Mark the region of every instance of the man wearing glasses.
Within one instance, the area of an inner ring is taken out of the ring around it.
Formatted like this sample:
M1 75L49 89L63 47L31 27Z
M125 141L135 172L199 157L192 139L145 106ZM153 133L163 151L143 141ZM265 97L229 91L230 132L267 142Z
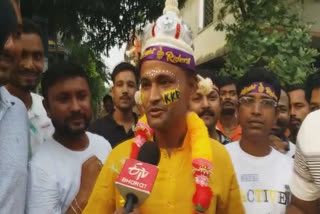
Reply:
M242 201L245 207L246 213L251 214L262 213L284 214L290 195L288 186L291 175L293 164L292 159L282 154L271 147L269 140L269 134L272 128L276 123L279 112L277 107L280 95L280 84L276 76L272 73L262 68L253 68L241 78L238 84L239 102L239 122L242 128L242 137L239 142L231 143L226 146L231 156L234 166L239 184Z

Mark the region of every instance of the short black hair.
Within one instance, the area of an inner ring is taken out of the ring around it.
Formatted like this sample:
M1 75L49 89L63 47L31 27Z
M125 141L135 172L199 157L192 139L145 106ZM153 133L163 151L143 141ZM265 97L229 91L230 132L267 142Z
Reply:
M309 104L310 100L310 99L307 98L306 88L306 84L304 83L296 83L298 84L287 85L286 87L286 91L289 93L296 90L303 90L305 93L305 99Z
M201 77L206 78L210 78L214 84L217 84L217 76L213 70L209 69L197 69L196 73L200 75Z
M103 103L104 103L109 100L112 101L113 101L111 96L108 94L106 94L103 98Z
M238 82L237 87L237 91L239 96L242 89L251 85L252 83L257 82L262 82L266 83L270 85L274 88L275 92L275 94L278 98L277 102L278 101L280 97L281 89L280 81L278 80L277 75L263 67L251 67L249 71L242 76Z
M306 99L310 101L311 99L311 97L313 89L318 88L320 88L320 68L319 68L316 73L313 74L308 77L306 87L305 94L306 92Z
M23 20L22 33L27 34L37 34L41 39L42 37L42 32L40 26L35 23L35 22L30 19L26 18L23 18Z
M220 76L216 79L218 80L217 83L218 88L220 89L225 86L229 85L233 85L237 86L237 84L236 80L229 76Z
M124 71L130 71L134 74L137 86L138 86L139 81L138 72L136 68L136 67L129 63L125 62L122 62L118 64L113 70L111 76L113 83L115 82L115 79L118 74Z
M10 34L15 31L15 30L17 26L17 19L12 3L8 0L0 0L0 55L3 50L5 44Z
M42 77L41 85L44 98L47 99L48 97L48 92L49 88L50 88L59 81L65 79L73 78L77 77L81 77L85 79L89 86L89 79L84 69L79 65L72 62L63 61L55 64L49 67L49 69L45 72L44 73Z

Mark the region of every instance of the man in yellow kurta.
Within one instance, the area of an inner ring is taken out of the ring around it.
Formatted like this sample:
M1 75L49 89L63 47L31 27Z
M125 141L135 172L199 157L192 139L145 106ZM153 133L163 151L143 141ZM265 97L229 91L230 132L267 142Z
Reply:
M176 0L167 0L164 15L159 18L156 23L146 28L143 39L141 62L141 102L146 114L145 119L154 132L153 139L159 146L161 153L159 165L159 171L151 194L148 199L131 213L152 214L192 214L197 213L216 214L243 214L244 212L240 197L239 188L231 160L225 148L218 142L209 138L207 129L203 121L194 113L188 113L189 95L197 89L197 82L193 54L192 33L189 29L178 17L178 5ZM123 209L124 200L115 186L115 182L126 159L133 156L134 146L138 149L141 145L141 139L137 137L120 144L112 151L99 176L87 206L83 212L85 214L120 214L125 213Z

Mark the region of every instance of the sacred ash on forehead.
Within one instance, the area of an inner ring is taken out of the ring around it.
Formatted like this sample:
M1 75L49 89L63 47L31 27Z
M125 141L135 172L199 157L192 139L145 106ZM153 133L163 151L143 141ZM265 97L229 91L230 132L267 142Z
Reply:
M143 32L142 37L141 62L148 60L155 60L164 62L168 63L190 70L195 70L195 64L193 51L193 47L192 32L188 26L183 22L179 16L178 4L176 0L166 0L166 6L161 17L158 18L156 22L148 25Z

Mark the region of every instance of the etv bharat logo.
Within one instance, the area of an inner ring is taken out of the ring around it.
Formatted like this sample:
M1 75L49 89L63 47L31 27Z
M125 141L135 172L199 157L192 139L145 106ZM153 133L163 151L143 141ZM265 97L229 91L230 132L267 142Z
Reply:
M133 167L129 167L129 174L133 176L137 175L136 180L139 180L141 178L146 178L149 174L149 173L144 167L140 167L144 164L140 163L136 163Z

